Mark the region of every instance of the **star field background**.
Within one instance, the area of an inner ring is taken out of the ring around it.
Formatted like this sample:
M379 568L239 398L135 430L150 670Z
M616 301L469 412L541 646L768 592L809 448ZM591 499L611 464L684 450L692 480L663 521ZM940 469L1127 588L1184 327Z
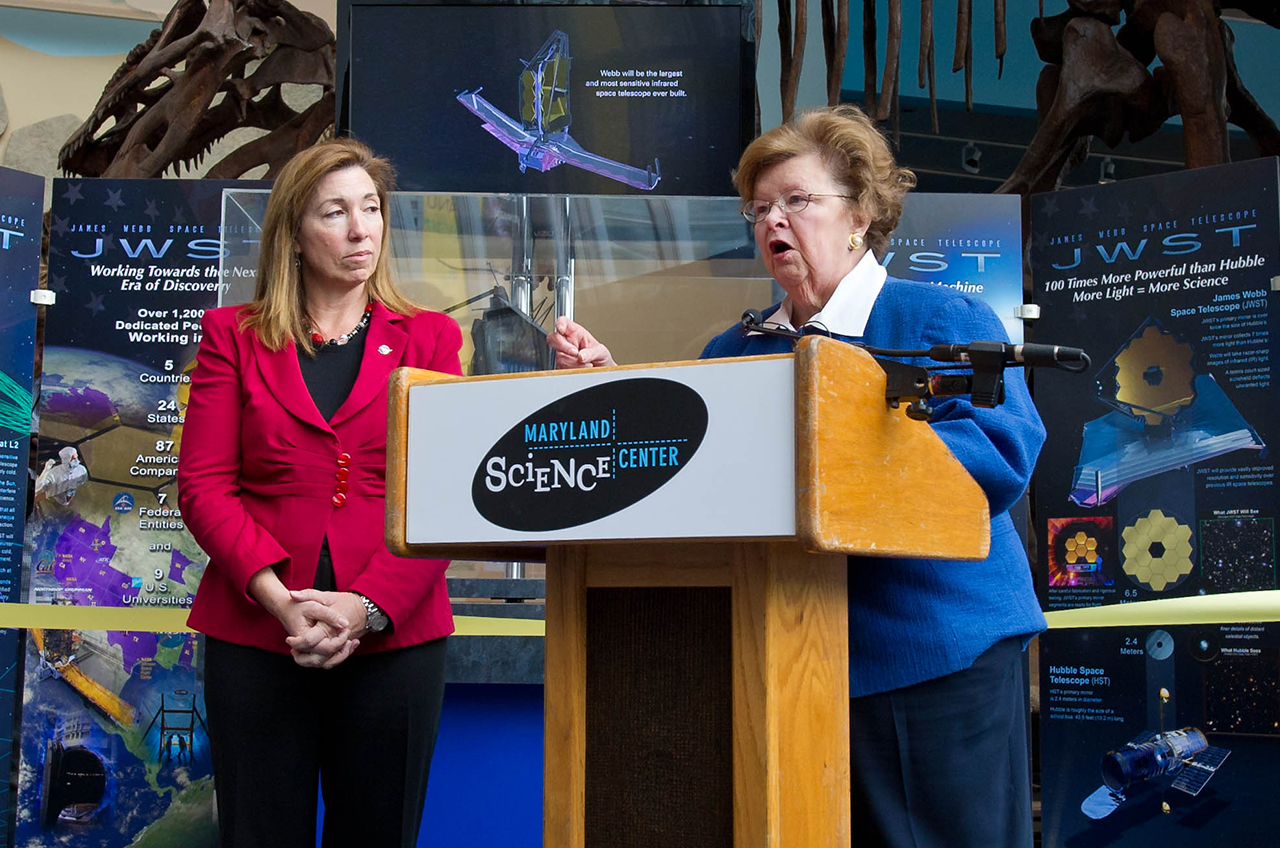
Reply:
M1280 651L1273 647L1251 656L1222 656L1205 667L1205 730L1228 733L1280 735Z
M1276 589L1274 520L1269 518L1221 518L1202 521L1200 533L1202 570L1205 577L1220 591L1243 591Z

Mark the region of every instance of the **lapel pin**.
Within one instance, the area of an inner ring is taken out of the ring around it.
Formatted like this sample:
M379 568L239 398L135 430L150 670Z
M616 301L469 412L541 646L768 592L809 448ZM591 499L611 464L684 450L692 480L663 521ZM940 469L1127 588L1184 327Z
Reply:
M389 355L393 350L387 345L383 344L378 347L378 353L382 355Z

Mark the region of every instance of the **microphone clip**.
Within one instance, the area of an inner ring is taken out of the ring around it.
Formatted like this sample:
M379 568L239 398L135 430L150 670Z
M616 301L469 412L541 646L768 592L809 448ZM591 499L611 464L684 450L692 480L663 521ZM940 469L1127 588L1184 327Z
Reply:
M1008 346L1002 342L992 341L975 341L966 345L966 357L972 369L971 382L971 401L975 407L986 408L993 408L1003 403L1005 394L1004 377Z
M744 334L752 332L794 340L798 340L804 337L803 333L779 325L765 323L762 313L758 310L748 309L741 315L740 328Z

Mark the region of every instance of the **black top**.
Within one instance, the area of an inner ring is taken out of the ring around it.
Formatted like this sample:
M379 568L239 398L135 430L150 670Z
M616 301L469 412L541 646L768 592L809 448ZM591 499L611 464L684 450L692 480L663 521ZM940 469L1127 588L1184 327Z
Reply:
M349 395L355 384L363 357L367 332L363 330L344 345L323 345L318 348L314 357L309 357L299 348L297 356L304 381L318 410L326 421L330 420ZM319 556L314 588L324 591L336 591L336 582L327 537L323 540Z
M317 355L309 357L300 348L297 355L303 378L315 404L324 419L328 421L347 398L356 382L363 356L367 331L362 331L343 345L322 345L314 349Z

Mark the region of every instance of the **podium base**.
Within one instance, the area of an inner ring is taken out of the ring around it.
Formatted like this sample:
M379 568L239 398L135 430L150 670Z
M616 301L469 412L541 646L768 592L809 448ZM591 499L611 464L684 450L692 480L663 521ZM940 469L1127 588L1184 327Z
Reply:
M850 805L846 559L842 554L807 554L794 543L712 543L549 546L547 588L544 845L567 848L668 844L770 848L849 844Z

